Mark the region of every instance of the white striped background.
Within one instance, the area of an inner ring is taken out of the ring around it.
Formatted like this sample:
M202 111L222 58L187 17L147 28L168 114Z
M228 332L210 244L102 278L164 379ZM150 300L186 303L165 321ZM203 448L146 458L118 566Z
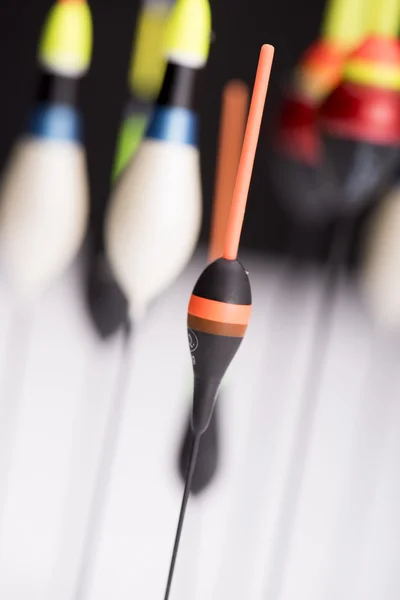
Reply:
M367 318L352 280L340 284L320 391L315 406L302 395L321 294L321 280L317 272L303 272L302 277L288 276L284 266L247 254L242 258L252 277L254 311L248 333L231 371L229 390L221 402L221 465L213 485L203 496L190 502L171 600L398 600L400 596L400 571L398 561L400 526L400 372L398 367L400 337L377 332ZM191 382L190 357L186 341L185 318L188 299L205 257L199 256L175 286L154 306L135 336L126 401L104 512L90 564L85 594L78 599L75 590L95 478L121 360L122 338L119 333L108 342L100 342L85 311L80 260L49 289L36 308L22 319L3 280L0 286L0 598L6 600L162 600L182 491L176 468L176 457L187 416Z

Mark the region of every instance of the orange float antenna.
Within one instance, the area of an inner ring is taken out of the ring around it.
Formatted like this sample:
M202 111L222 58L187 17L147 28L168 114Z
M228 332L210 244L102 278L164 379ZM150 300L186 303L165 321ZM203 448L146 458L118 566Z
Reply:
M261 50L252 97L241 155L227 228L225 238L223 257L229 260L235 260L237 256L252 173L267 92L275 49L270 45L264 44Z
M220 126L219 142L215 182L214 201L213 206L208 259L210 263L223 255L225 236L240 158L243 143L249 100L249 92L248 87L242 80L231 80L224 87L222 99L222 110Z

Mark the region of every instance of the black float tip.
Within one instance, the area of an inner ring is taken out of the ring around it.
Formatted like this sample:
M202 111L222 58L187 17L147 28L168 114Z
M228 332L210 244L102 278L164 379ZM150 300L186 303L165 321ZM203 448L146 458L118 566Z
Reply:
M128 322L128 303L123 293L114 278L105 256L102 251L91 257L89 267L87 293L87 303L90 314L97 331L103 340L110 337Z
M204 492L210 485L214 479L218 469L219 459L219 422L217 406L216 405L209 426L202 436L200 448L191 488L191 493L196 496ZM186 432L181 445L179 456L179 474L184 485L188 470L190 457L192 446L193 435L191 427L191 414L187 423Z

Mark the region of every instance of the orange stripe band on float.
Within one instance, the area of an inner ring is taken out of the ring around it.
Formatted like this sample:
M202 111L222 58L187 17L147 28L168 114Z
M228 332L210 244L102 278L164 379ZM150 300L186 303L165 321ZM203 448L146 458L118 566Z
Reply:
M375 37L377 36L368 38L355 52L353 52L349 58L351 60L364 60L376 64L382 64L391 65L395 67L399 65L399 57L400 47L398 39L379 37Z
M332 42L323 40L320 40L315 43L307 50L294 74L294 86L296 95L300 94L306 98L318 102L329 93L337 86L341 79L343 68L347 55L345 51Z
M212 320L204 319L192 315L188 315L188 319L187 324L189 329L208 334L229 337L244 337L247 329L247 325L217 322Z
M211 300L194 295L192 295L189 304L188 313L193 316L221 323L229 323L241 325L247 325L249 321L251 313L252 305L237 305Z

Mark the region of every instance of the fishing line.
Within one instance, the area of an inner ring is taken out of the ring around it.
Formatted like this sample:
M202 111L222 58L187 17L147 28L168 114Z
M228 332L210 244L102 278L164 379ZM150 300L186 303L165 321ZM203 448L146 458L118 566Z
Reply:
M175 568L185 515L190 494L190 490L194 474L200 446L201 435L197 434L198 435L193 435L192 446L184 491L174 544L166 588L164 600L168 600L170 593Z

